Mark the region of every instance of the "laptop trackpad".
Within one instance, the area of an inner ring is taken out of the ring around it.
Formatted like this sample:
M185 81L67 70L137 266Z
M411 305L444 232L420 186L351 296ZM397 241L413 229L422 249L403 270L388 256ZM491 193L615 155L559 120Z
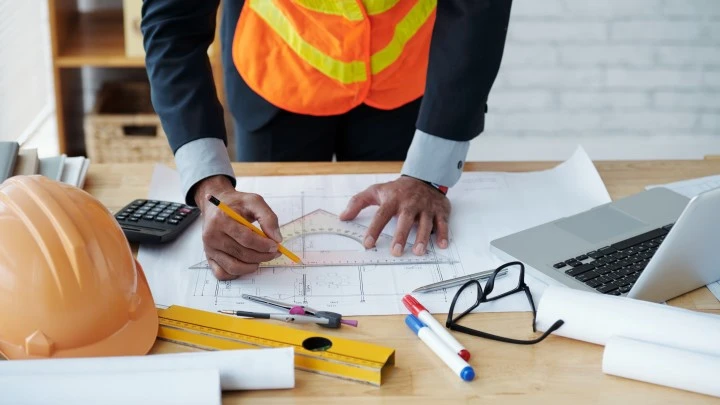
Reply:
M562 229L591 243L596 243L644 227L646 224L622 212L610 207L603 207L570 217L556 221L555 224Z

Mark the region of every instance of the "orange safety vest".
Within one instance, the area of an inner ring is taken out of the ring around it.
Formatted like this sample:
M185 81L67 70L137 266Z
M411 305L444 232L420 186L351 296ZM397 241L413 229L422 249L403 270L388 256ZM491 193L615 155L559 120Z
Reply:
M418 98L424 93L431 35L435 19L436 0L246 0L236 27L233 43L233 61L239 73L251 89L276 106L292 112L308 115L334 115L343 113L363 103L379 109L393 109Z

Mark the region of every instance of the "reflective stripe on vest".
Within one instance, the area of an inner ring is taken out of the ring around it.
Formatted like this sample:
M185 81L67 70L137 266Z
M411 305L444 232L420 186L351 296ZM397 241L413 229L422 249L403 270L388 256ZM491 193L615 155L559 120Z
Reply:
M409 13L396 25L393 37L391 41L386 47L372 55L371 60L372 73L377 74L386 68L400 56L406 43L414 36L419 29L427 20L434 11L437 0L419 0Z
M308 63L328 76L333 78L345 84L359 82L367 80L366 69L364 62L360 61L355 61L347 63L334 59L320 51L304 40L294 28L285 15L275 6L271 0L250 0L250 6L279 36L300 56Z
M282 108L295 112L313 115L326 115L342 113L364 102L379 108L395 108L422 95L431 33L437 0L313 0L247 0L237 25L233 45L233 58L238 71L253 90L270 102ZM423 70L421 75L408 69Z
M362 10L355 0L341 0L337 1L317 0L296 0L295 3L305 8L315 11L327 14L342 16L351 21L361 21L364 17ZM387 11L397 4L401 0L363 0L362 2L368 15L375 15Z

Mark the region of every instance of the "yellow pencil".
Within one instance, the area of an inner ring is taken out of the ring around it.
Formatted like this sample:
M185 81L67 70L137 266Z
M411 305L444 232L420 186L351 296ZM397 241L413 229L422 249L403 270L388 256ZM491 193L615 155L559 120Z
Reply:
M213 196L209 196L209 201L215 205L230 217L251 230L256 233L264 237L268 237L263 231L256 227L240 215L233 210L227 205L223 203ZM278 244L278 250L294 262L299 264L303 264L300 258L280 244Z

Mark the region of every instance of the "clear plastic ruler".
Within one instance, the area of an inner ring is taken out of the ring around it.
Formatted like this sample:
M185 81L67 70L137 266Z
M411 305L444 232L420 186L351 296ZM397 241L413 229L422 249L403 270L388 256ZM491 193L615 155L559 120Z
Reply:
M284 256L261 264L260 267L354 266L363 265L395 265L452 263L457 262L450 258L436 253L432 241L429 245L425 255L417 256L411 250L413 245L408 243L404 249L405 253L400 257L393 256L389 251L393 237L382 232L375 243L377 247L370 249L362 248L367 227L353 222L341 221L338 216L325 210L318 209L280 227L284 239L282 244L302 258L303 265L296 264ZM311 250L305 248L304 238L313 235L333 235L352 239L359 244L359 248L355 250ZM189 267L193 269L205 269L209 268L206 260ZM299 245L300 249L292 249L293 245Z

